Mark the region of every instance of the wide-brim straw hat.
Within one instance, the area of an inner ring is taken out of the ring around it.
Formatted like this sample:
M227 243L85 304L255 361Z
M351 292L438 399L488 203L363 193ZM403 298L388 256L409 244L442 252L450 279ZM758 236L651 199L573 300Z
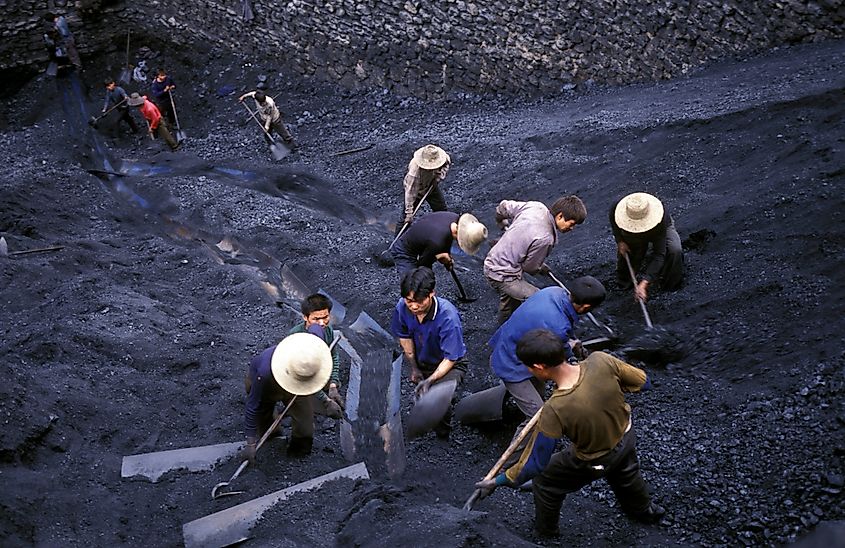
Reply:
M477 251L488 235L488 231L485 225L480 222L473 214L465 213L459 217L457 225L457 235L458 245L462 250L470 255L474 255Z
M429 144L415 151L414 155L414 159L418 166L427 170L433 170L442 167L450 159L448 154L441 148L433 144Z
M295 333L288 336L279 343L273 353L271 360L271 371L276 382L288 393L296 395L311 395L322 389L328 381L331 374L333 363L331 353L327 344L317 336L309 333Z
M633 233L641 233L650 230L658 225L663 218L664 210L661 201L651 194L639 192L627 195L617 204L614 214L614 218L617 225L622 230Z
M130 106L139 106L143 104L145 100L145 97L141 96L136 92L134 92L128 97L127 104Z

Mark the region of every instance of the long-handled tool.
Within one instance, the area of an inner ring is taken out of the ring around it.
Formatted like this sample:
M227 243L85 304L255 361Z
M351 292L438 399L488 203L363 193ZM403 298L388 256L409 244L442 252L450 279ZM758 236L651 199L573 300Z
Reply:
M247 110L251 116L261 128L264 133L269 140L271 144L270 146L272 155L276 161L280 160L290 154L290 149L279 143L275 140L259 119L256 112L252 111L244 102L240 102Z
M607 331L611 339L616 338L616 335L612 329L606 325L595 318L591 312L587 312L586 315L589 320L598 328L603 329ZM548 274L551 279L560 287L569 293L568 289L550 270Z
M126 84L130 83L132 74L132 68L129 61L130 49L130 40L131 30L127 31L126 52L126 65L122 70L118 78L119 82Z
M238 477L249 464L249 460L245 459L238 468L229 480L225 482L220 482L213 487L211 493L212 499L216 499L225 496L241 494L244 491L238 491L220 492L220 489L226 487ZM294 395L293 396L281 414L276 418L272 424L263 435L256 446L256 453L265 442L277 428L288 411L296 400L298 396Z
M542 411L541 407L523 428L483 479L488 480L492 479L499 473L501 469L517 448L529 434L538 421ZM474 505L482 494L481 488L475 490L463 506L463 510L468 511L472 510Z
M406 221L400 230L386 249L379 255L378 260L381 265L386 266L393 266L393 260L390 254L392 248L398 240L404 233L410 225L410 221ZM433 184L424 194L414 209L411 217L414 217L435 186Z
M124 98L116 104L98 116L93 116L89 119L88 124L92 127L96 128L98 122L120 106L122 104L127 101L127 98Z
M176 125L176 139L178 143L186 139L186 135L181 129L172 93L168 90L168 94L173 112Z
M649 328L653 328L653 325L645 304L645 302L641 299L636 299L639 303L643 313L647 327ZM633 284L636 288L637 284L636 275L633 268L627 253L623 254L627 265L627 267Z
M475 301L479 298L469 298L460 281L455 270L454 265L447 268L457 287L459 291L459 302L466 303L470 303Z

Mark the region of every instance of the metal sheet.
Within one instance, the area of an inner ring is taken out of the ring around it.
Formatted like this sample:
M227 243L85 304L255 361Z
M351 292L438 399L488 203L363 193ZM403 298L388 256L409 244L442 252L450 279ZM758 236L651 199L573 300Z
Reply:
M231 442L204 446L125 456L122 461L121 478L144 477L155 483L163 474L174 470L203 471L210 470L218 463L237 454L244 447L244 442Z
M430 389L417 400L410 413L408 420L408 438L412 439L421 436L435 428L446 413L451 403L457 384L456 380L450 380L432 385Z
M500 383L497 386L489 388L462 398L455 407L455 418L464 424L471 424L481 422L487 422L501 420L504 399L507 393L507 390L504 384Z
M186 548L204 547L208 548L228 546L241 541L249 537L249 531L267 509L297 493L314 489L329 481L345 478L352 479L369 479L369 474L364 462L353 465L269 494L184 524L182 528L183 537Z

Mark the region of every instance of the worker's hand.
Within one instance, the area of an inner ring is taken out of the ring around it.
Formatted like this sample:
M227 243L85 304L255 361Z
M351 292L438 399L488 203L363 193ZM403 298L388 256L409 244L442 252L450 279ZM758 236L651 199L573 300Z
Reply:
M343 411L340 405L331 398L327 398L326 400L323 400L324 411L325 415L331 418L335 419L339 419L343 418Z
M647 301L648 295L648 290L647 290L649 283L647 280L641 280L635 288L635 299L643 302Z
M411 362L410 367L410 379L412 383L417 384L423 380L423 375L420 369L417 367L415 359L410 358Z
M585 360L590 353L584 348L580 339L572 339L568 341L571 348L575 357L580 361Z
M415 388L415 394L417 398L419 398L425 395L431 387L433 382L430 377L427 379L425 379L418 383Z
M406 213L404 220L404 224L408 225L409 227L412 223L414 218L413 212L409 213Z
M440 254L437 259L447 270L452 270L454 263L452 258L448 252L444 254Z
M545 263L544 263L538 268L537 273L543 275L548 275L551 271L550 267Z
M620 255L628 255L630 251L630 249L627 243L623 241L619 241L618 243L617 241L617 250Z
M239 102L243 102L246 96L246 94L242 95L238 98L238 100Z
M255 463L255 459L257 442L255 437L247 437L247 441L245 447L241 451L240 455L241 461L246 460L252 465Z
M494 479L484 479L476 483L475 487L480 490L480 493L478 499L479 500L483 499L491 495L495 490L497 486L495 481L495 477Z
M328 397L333 401L337 403L342 409L345 408L345 403L342 397L339 392L338 387L335 385L329 387L328 393Z

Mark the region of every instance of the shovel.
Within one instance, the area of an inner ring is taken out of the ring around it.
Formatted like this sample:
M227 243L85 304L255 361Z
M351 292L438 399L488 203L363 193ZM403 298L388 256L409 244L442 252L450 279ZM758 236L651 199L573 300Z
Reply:
M130 40L131 30L127 31L126 54L126 64L119 75L118 80L121 83L126 84L130 83L132 74L132 68L129 62L130 44Z
M469 298L462 285L458 277L454 267L447 268L456 285L460 295L458 300L462 303L471 303L477 300L479 298Z
M182 130L179 122L174 100L171 92L169 90L168 93L172 108L177 129L176 134L176 139L178 143L186 139L186 134Z
M502 419L504 399L507 394L507 390L504 384L500 382L497 386L483 390L462 398L455 407L455 418L463 424L468 424L497 421Z
M653 328L653 324L650 317L646 307L645 302L641 299L637 299L640 305L642 312L644 316L645 322L648 328ZM624 256L631 279L634 286L636 287L637 284L636 275L634 271L628 255L626 252L623 256Z
M271 144L270 146L272 154L275 160L280 161L292 152L286 147L280 143L277 142L267 130L262 122L257 118L257 113L251 110L248 105L242 102L241 104L247 109L251 116L261 128L261 129L269 140Z
M387 248L378 257L378 261L380 265L385 267L392 266L394 262L390 253L391 249L408 228L411 222L405 222L399 232ZM423 196L413 211L412 218L416 216L416 214L435 186L432 185Z
M98 116L93 116L89 119L88 124L92 127L96 128L98 122L109 114L127 100L126 97L105 112Z
M225 496L241 494L244 491L239 491L219 492L219 490L230 485L243 471L249 465L249 460L245 459L241 464L229 480L225 482L220 482L213 487L211 493L212 499L216 499ZM263 435L256 446L256 453L279 425L286 414L298 397L294 395L281 414L276 418L272 424Z
M414 439L432 430L442 420L448 409L457 386L457 381L450 380L434 384L417 400L409 415L407 431L409 439Z
M538 421L542 411L541 407L529 421L512 442L484 478L484 480L492 479L498 474L505 463L529 434ZM474 505L482 494L482 489L476 489L463 506L463 510L467 511L471 511Z

